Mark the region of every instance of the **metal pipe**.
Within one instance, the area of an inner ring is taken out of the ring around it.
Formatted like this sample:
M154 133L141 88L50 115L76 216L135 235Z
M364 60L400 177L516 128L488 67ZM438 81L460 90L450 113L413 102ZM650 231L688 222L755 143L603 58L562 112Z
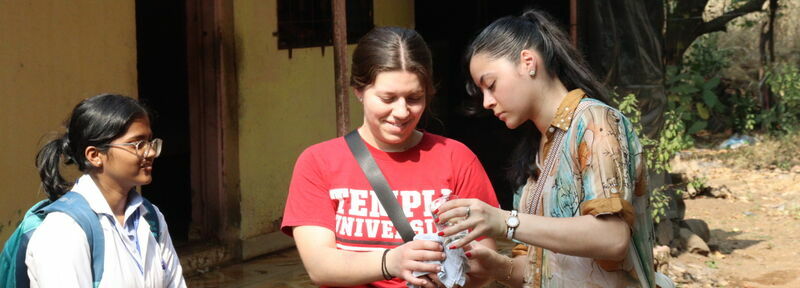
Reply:
M346 11L346 0L332 0L333 22L333 35L334 55L336 111L336 120L337 136L343 136L349 131L349 106L347 78L347 68L346 64L347 60Z

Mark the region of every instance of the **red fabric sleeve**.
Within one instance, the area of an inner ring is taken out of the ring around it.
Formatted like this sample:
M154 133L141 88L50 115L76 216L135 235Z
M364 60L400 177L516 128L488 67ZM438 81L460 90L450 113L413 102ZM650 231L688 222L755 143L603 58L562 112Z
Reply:
M488 176L478 158L465 145L463 149L457 149L453 156L453 163L464 163L454 165L456 181L454 194L461 198L473 198L478 199L494 207L499 207L499 203ZM487 237L482 235L475 240L480 241Z
M292 231L293 227L310 225L323 227L334 231L335 227L335 212L337 201L332 201L329 195L328 182L321 171L324 171L323 162L317 157L313 146L304 151L299 157L294 168L281 226L281 231L289 236L293 236Z
M452 161L459 164L454 164L455 188L454 193L460 198L474 198L479 199L488 204L494 207L499 207L499 203L497 199L491 183L482 165L478 159L469 149L464 146L463 149L456 149L454 153Z

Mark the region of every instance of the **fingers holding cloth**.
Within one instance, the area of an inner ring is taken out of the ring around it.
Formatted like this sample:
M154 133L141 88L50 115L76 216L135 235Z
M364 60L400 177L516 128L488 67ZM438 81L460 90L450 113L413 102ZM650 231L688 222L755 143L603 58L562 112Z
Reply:
M453 223L439 232L439 236L445 237L456 234L461 231L468 230L469 232L466 236L459 240L449 244L451 249L457 248L461 248L468 243L482 236L496 238L500 238L504 236L506 231L506 226L505 221L509 213L499 208L493 207L477 199L454 199L444 203L437 210L433 211L436 216L435 223Z
M386 267L390 275L404 279L410 284L420 287L436 287L435 283L431 283L427 277L417 277L414 275L415 271L419 272L436 273L441 271L441 265L434 263L445 259L445 254L442 246L439 242L426 240L414 240L392 249L387 252L386 257Z
M468 262L463 249L444 249L444 259L439 259L427 262L440 265L441 269L434 272L418 270L413 272L411 276L421 278L428 277L442 287L452 288L453 287L463 287L467 281L467 273L469 269ZM433 241L439 243L445 243L449 240L433 233L429 234L419 234L414 237L415 241ZM418 287L409 282L409 287Z

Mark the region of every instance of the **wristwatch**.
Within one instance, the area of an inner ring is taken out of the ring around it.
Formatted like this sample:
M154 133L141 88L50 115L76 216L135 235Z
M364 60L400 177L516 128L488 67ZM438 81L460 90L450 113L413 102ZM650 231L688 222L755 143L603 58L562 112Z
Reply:
M507 236L506 234L507 239L512 240L516 229L519 226L520 222L518 217L517 216L518 212L515 210L511 210L510 215L507 219L506 221L507 227Z

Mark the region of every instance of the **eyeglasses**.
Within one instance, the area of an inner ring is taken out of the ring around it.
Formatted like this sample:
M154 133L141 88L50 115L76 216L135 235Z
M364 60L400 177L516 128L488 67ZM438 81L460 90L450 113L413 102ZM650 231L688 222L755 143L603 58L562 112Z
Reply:
M149 141L145 140L140 140L135 142L125 143L118 143L106 144L102 146L130 146L135 147L136 155L142 158L146 157L146 155L150 155L150 153L153 153L154 157L159 157L162 149L163 140L159 138L154 139Z

